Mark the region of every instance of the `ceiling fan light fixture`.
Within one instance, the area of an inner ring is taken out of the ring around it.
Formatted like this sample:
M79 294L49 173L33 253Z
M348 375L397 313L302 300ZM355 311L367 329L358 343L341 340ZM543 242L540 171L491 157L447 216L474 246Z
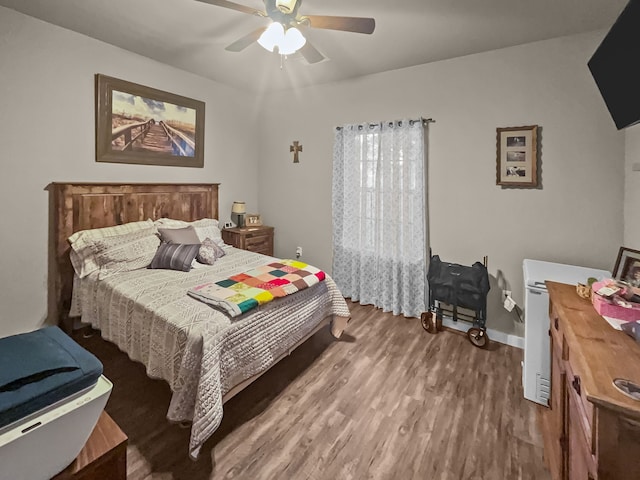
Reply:
M197 1L257 16L271 22L271 25L265 25L247 34L225 47L225 51L240 52L256 42L269 52L278 53L283 57L300 51L301 57L309 64L321 62L325 58L303 35L296 27L315 29L333 30L366 34L371 34L375 31L375 18L325 15L304 15L299 13L299 9L303 6L303 0L262 0L265 9L261 10L234 2L243 0L197 0Z
M306 44L306 39L298 29L294 27L290 27L285 31L284 26L278 22L274 22L264 31L258 39L258 43L269 52L273 52L277 46L280 55L291 55L301 48Z
M284 27L279 22L274 22L265 30L257 40L260 45L264 48L270 52L273 52L275 47L281 44L285 36Z
M298 0L276 0L276 8L285 14L288 14L292 13L295 8L297 1Z
M290 27L285 33L282 41L279 46L279 53L282 55L291 55L301 48L306 44L306 39L298 29L294 27Z

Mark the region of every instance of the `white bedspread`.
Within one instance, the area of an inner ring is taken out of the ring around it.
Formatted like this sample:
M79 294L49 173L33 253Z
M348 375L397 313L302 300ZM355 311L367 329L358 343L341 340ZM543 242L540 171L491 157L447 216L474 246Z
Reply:
M225 314L188 296L186 290L208 281L216 281L269 262L274 258L225 246L227 254L211 266L205 266L186 272L144 269L114 275L98 281L96 273L77 281L74 288L74 314L81 314L82 320L100 330L103 337L114 343L132 359L144 363L148 376L167 380L173 393L167 416L170 421L193 421L189 452L193 458L197 457L203 444L219 426L223 413L222 398L232 387L272 366L278 358L308 334L328 315L349 316L348 306L331 278L300 292L268 303L232 319Z

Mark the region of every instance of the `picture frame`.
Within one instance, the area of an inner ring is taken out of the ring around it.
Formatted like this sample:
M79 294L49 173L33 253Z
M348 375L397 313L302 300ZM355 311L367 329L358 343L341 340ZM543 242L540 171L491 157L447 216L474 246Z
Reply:
M619 250L615 265L613 271L613 277L615 280L624 281L633 285L634 286L640 286L640 251L622 246Z
M246 217L245 222L245 226L248 227L262 226L262 223L261 218L259 214L247 214Z
M205 103L194 99L100 74L96 74L96 162L102 162L203 168L204 164L204 131Z
M497 185L517 187L538 187L537 167L538 159L537 143L538 139L538 125L529 125L531 126L497 128Z

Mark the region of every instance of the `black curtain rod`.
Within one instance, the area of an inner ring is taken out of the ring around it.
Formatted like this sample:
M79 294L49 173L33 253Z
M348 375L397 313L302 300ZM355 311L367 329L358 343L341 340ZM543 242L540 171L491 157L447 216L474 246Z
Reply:
M432 118L425 118L427 119L420 117L422 118L416 119L412 119L408 120L411 122L415 122L422 121L422 124L425 125L429 123L435 123L435 120ZM381 126L385 123L394 123L397 121L392 121L394 122L372 122L368 124L371 127L376 125L380 125ZM337 129L335 130L340 130L344 127L339 126L335 128ZM361 128L365 125L363 124L362 124L357 125Z

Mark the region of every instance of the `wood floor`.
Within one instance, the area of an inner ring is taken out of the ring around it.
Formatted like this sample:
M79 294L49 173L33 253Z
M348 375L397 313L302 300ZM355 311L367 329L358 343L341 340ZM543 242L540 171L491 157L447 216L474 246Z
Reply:
M187 453L189 430L165 421L171 391L165 383L147 378L141 365L132 362L114 346L94 336L82 342L105 363L105 375L113 381L114 389L106 409L130 439L127 455L129 480L156 479L338 480L385 479L483 480L522 479L549 480L542 458L542 442L535 420L536 406L523 398L521 380L522 351L496 343L490 351L477 349L462 335L445 331L432 336L422 329L418 320L394 316L368 306L351 304L352 319L341 342L334 341L325 328L225 405L223 424L203 448L199 460L191 462Z

